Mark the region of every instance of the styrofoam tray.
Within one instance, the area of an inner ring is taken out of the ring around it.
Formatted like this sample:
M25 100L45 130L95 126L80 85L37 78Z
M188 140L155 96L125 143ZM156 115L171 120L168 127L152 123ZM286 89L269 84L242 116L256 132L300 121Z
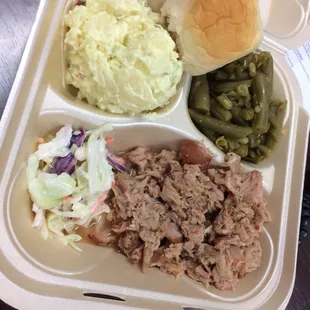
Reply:
M255 167L263 173L265 191L273 221L267 225L260 239L263 250L263 259L261 267L241 280L234 292L221 292L213 288L206 289L185 275L178 280L155 269L150 269L144 276L137 267L129 264L125 257L108 248L80 244L84 250L82 255L51 240L45 241L31 225L31 208L26 186L25 167L27 158L34 150L34 139L55 130L65 123L91 128L109 121L114 125L116 151L139 145L146 146L174 147L183 138L204 139L207 146L219 160L224 155L195 128L187 112L187 98L190 86L190 77L185 74L177 94L166 108L158 112L157 117L120 117L98 111L73 97L64 84L63 75L65 65L62 45L64 32L63 17L68 5L67 1L42 0L35 25L33 29L6 109L0 127L1 164L0 171L1 184L0 191L0 275L1 299L20 309L89 309L118 308L180 309L188 307L208 309L282 309L287 304L294 283L300 213L309 124L309 118L302 108L301 92L296 79L285 60L285 49L300 44L305 40L310 28L306 23L309 15L309 1L285 0L285 6L281 0L261 1L266 33L265 39L260 48L271 52L275 60L274 96L288 99L288 107L285 122L285 134L272 156ZM88 298L84 293L95 293L118 297L125 301ZM281 17L286 17L285 29L278 26L281 22L277 10L280 4L283 10ZM253 169L252 165L244 164L246 169Z

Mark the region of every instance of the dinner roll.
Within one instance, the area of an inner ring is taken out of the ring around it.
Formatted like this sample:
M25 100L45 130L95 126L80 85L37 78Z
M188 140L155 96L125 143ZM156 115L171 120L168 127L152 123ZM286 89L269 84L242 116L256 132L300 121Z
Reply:
M185 71L194 76L204 74L223 66L242 57L256 49L260 43L262 38L261 22L259 10L258 0L166 0L161 10L163 15L167 17L169 31L176 33L179 51L182 56Z

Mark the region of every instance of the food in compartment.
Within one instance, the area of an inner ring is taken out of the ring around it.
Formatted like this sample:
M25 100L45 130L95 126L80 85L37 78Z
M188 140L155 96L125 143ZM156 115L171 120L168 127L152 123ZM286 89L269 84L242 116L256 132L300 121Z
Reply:
M237 155L228 154L224 163L212 163L212 157L202 143L197 141L186 141L178 152L164 149L158 152L139 147L122 155L129 172L116 172L111 211L105 219L112 224L112 233L107 241L107 230L97 227L92 234L92 238L99 244L116 244L119 249L133 264L141 264L144 273L148 267L157 267L162 271L178 277L185 273L198 282L202 282L205 286L214 285L221 290L233 290L240 278L259 267L262 254L259 236L265 222L270 222L270 216L263 196L262 175L257 171L245 172L240 165L240 159Z
M99 220L100 214L110 212L109 206L104 203L114 182L114 174L111 167L123 168L122 163L106 150L106 144L111 142L112 138L107 135L113 127L107 124L97 129L88 131L81 129L73 131L71 125L66 125L57 132L55 136L48 137L48 141L42 138L38 139L38 147L36 152L29 156L27 168L27 178L28 188L33 204L32 211L36 214L32 226L39 229L45 239L58 237L64 244L72 246L75 250L80 250L75 243L83 238L76 233L76 227L87 227L92 223Z
M205 75L193 78L189 99L189 113L197 128L207 137L216 144L219 149L226 153L233 152L237 154L246 161L257 164L270 155L279 141L283 133L283 123L285 115L287 102L272 97L274 72L272 55L268 52L252 53L236 61Z
M93 0L84 2L79 1L69 12L65 17L65 24L68 28L65 38L65 44L67 51L68 67L66 75L66 82L78 89L78 97L87 101L90 105L94 105L105 111L113 113L134 115L150 111L166 106L175 94L183 73L182 63L177 52L175 43L168 32L160 24L162 19L159 14L153 13L144 0Z
M260 265L262 253L259 237L265 223L271 220L263 194L262 175L257 171L246 172L240 165L240 157L234 154L228 154L224 163L215 162L202 142L186 140L177 151L166 150L156 151L141 147L116 155L109 152L105 146L114 140L108 133L111 129L109 124L88 132L82 129L72 132L71 126L66 125L49 142L41 139L37 151L29 157L27 170L28 186L33 205L33 210L36 214L33 225L41 230L45 238L57 237L74 248L80 250L75 243L86 237L99 245L113 245L134 264L140 264L144 273L150 267L157 267L162 271L178 277L185 273L192 278L206 286L214 285L221 290L233 290L240 278L257 269Z
M260 44L262 37L261 21L258 0L181 0L166 0L161 10L163 15L167 17L169 31L176 35L176 41L178 45L183 62L185 71L194 76L201 75L221 67L246 55L255 50Z

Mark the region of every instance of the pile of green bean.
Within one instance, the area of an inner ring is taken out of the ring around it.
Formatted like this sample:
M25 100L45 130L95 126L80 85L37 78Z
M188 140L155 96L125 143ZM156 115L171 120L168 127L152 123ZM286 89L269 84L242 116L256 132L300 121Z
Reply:
M200 131L217 145L224 153L234 152L247 161L254 163L258 163L270 155L282 135L285 112L286 102L272 97L274 68L273 67L273 58L269 52L262 52L258 54L252 53L209 74L193 78L189 99L189 113L193 121Z

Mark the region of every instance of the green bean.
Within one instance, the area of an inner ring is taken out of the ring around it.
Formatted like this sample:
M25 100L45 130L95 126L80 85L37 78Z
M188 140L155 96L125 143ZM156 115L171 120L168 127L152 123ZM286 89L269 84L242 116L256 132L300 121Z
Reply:
M247 98L243 98L244 100L244 107L247 108L252 108L252 102L247 100Z
M249 142L249 140L247 136L246 138L240 139L237 141L241 144L248 144Z
M269 120L273 127L277 128L281 126L279 118L276 116L276 112L274 111L275 110L270 108L269 115Z
M196 91L199 85L200 85L200 80L199 82L198 77L193 77L191 85L191 87L188 100L188 105L189 107L193 107L194 101L194 94Z
M233 151L242 158L246 157L247 155L248 157L248 152L249 150L248 145L242 145L237 149Z
M268 80L267 97L269 103L271 100L272 93L273 89L273 82L274 72L273 63L273 59L272 55L268 52L261 52L261 54L260 54L264 59L264 61L260 69L262 73L263 73L267 76Z
M248 157L242 158L246 161L256 164L260 163L264 158L264 156L259 154L256 154L254 158L252 157L246 156Z
M275 140L272 135L268 135L267 138L266 144L265 144L269 149L273 150L277 144L279 142Z
M216 98L221 107L223 107L225 109L230 110L232 107L233 106L231 101L226 94L222 93L224 94L222 94Z
M277 98L271 98L271 105L273 105L279 107L284 103L283 101Z
M260 113L262 111L262 107L259 105L257 105L257 107L256 105L254 109L255 113Z
M236 139L240 139L245 137L252 133L254 131L249 127L244 127L238 126L221 121L207 115L204 115L197 112L192 109L189 109L189 113L192 119L195 123L201 124L210 130L224 135L229 138Z
M218 94L214 92L214 90L210 88L209 87L210 91L210 98L217 98L215 97L219 95Z
M201 107L197 106L195 97L197 89L192 88L190 97L189 112L191 117L197 128L216 144L216 146L225 152L234 152L246 160L253 163L258 163L269 155L281 137L283 122L285 114L285 104L279 100L272 98L274 70L273 65L273 58L269 52L262 52L260 53L251 53L221 68L209 73L207 82L209 86L209 111Z
M270 105L269 114L269 119L273 127L274 126L276 128L280 127L282 124L281 125L280 120L277 116L278 112L278 107L274 105Z
M214 132L210 130L201 124L196 123L198 129L209 139L213 142L214 142L214 144L217 139L217 134Z
M244 71L245 72L241 72L239 75L235 73L231 73L228 78L228 80L233 81L240 81L247 80L251 78L248 72Z
M237 86L243 84L249 87L252 85L252 80L247 80L243 81L239 81L221 82L216 82L210 85L215 92L221 94L223 93L227 93L231 91L235 91Z
M270 107L270 111L273 111L276 115L277 111L281 105L273 103L273 101L271 101L269 107Z
M211 115L216 118L222 121L227 122L231 121L232 117L232 115L229 111L224 108L220 106L218 102L214 100L211 100Z
M240 114L243 119L247 121L249 121L253 119L255 114L254 110L251 108L244 108L243 110L242 108Z
M265 75L261 73L257 73L256 77L253 80L253 91L255 92L258 103L261 108L261 110L257 113L256 113L254 118L252 122L252 127L254 132L257 133L263 133L267 132L269 119L269 104L267 96L267 88L268 86Z
M231 101L233 105L233 106L238 107L242 107L246 104L245 99L246 98L242 97L238 96L240 97L233 99L231 99Z
M267 134L262 134L260 138L261 144L264 145L266 144L267 140Z
M192 108L193 106L193 97L190 91L188 99L188 107Z
M243 71L243 72L236 76L236 81L238 81L249 80L251 77L247 71Z
M252 104L251 101L252 97L251 99L251 95L247 96L245 99L245 103L247 104L249 104L247 103Z
M240 145L238 141L233 139L227 139L228 145L229 150L234 150L240 147Z
M286 102L282 102L279 104L272 101L270 106L269 115L269 119L274 128L280 128L282 127L285 114L285 108Z
M236 75L239 76L244 72L244 68L239 64L237 64L235 70Z
M254 134L252 134L248 136L249 141L249 145L252 150L255 146L256 140L256 135Z
M209 113L210 111L210 101L209 88L207 80L205 75L202 76L198 77L197 77L194 83L193 91L194 90L191 104L191 108L195 109L203 113Z
M228 80L228 73L224 71L219 69L220 70L217 70L214 76L215 80L218 81L224 81Z
M269 129L268 136L272 136L275 141L278 142L279 142L281 136L283 131L283 128L276 128L272 127Z
M236 101L235 106L243 107L245 104L245 98L243 97L238 97L240 98Z
M234 106L230 111L232 115L232 118L233 122L240 126L244 126L245 127L249 126L249 123L242 118L240 114L241 108L237 106Z
M263 59L263 63L260 69L270 80L273 80L273 58L270 52L265 51L260 53L260 57L264 58Z
M267 132L267 137L266 146L271 149L273 149L279 141L281 136L282 136L282 128L277 128L271 127L268 133Z
M257 68L261 69L260 68L265 62L266 61L264 56L261 52L260 54L255 54L254 58L253 60L256 66L256 68Z
M245 70L254 59L254 54L252 53L249 54L241 58L239 61L241 65Z
M228 73L233 73L236 66L236 63L232 62L233 63L227 64L227 65L223 67L223 71L224 70Z
M215 143L217 147L221 149L223 151L225 151L226 150L228 146L228 142L224 136L220 136L216 141Z
M232 100L240 97L238 93L235 91L231 91L226 94L228 97L228 98Z
M211 131L207 128L205 126L201 125L202 126L198 126L199 130L209 139L214 143L216 142L217 138L217 134L215 132Z
M259 145L257 148L260 154L260 155L264 155L265 157L269 157L271 154L271 149L264 145Z
M283 127L283 123L285 116L286 109L287 103L286 99L285 101L283 101L281 106L278 108L277 115L280 119L282 125Z
M233 81L237 79L237 75L234 73L230 73L228 77L229 80Z
M247 97L251 95L250 94L249 91L248 86L244 85L245 84L241 84L237 86L236 89L237 93L241 96L243 97Z
M249 144L250 148L256 148L259 144L260 140L259 142L259 136L254 134L250 134L248 137L249 141Z
M256 67L255 63L251 62L249 65L249 74L252 78L256 76Z
M250 158L255 158L257 154L256 153L254 150L250 149L249 148L249 152L248 156L252 157Z
M239 65L235 66L235 71L237 72L232 71L232 72L225 71L225 68L219 69L213 74L208 73L210 74L207 75L216 81L238 81L247 80L251 78L248 72L246 71L238 64Z

